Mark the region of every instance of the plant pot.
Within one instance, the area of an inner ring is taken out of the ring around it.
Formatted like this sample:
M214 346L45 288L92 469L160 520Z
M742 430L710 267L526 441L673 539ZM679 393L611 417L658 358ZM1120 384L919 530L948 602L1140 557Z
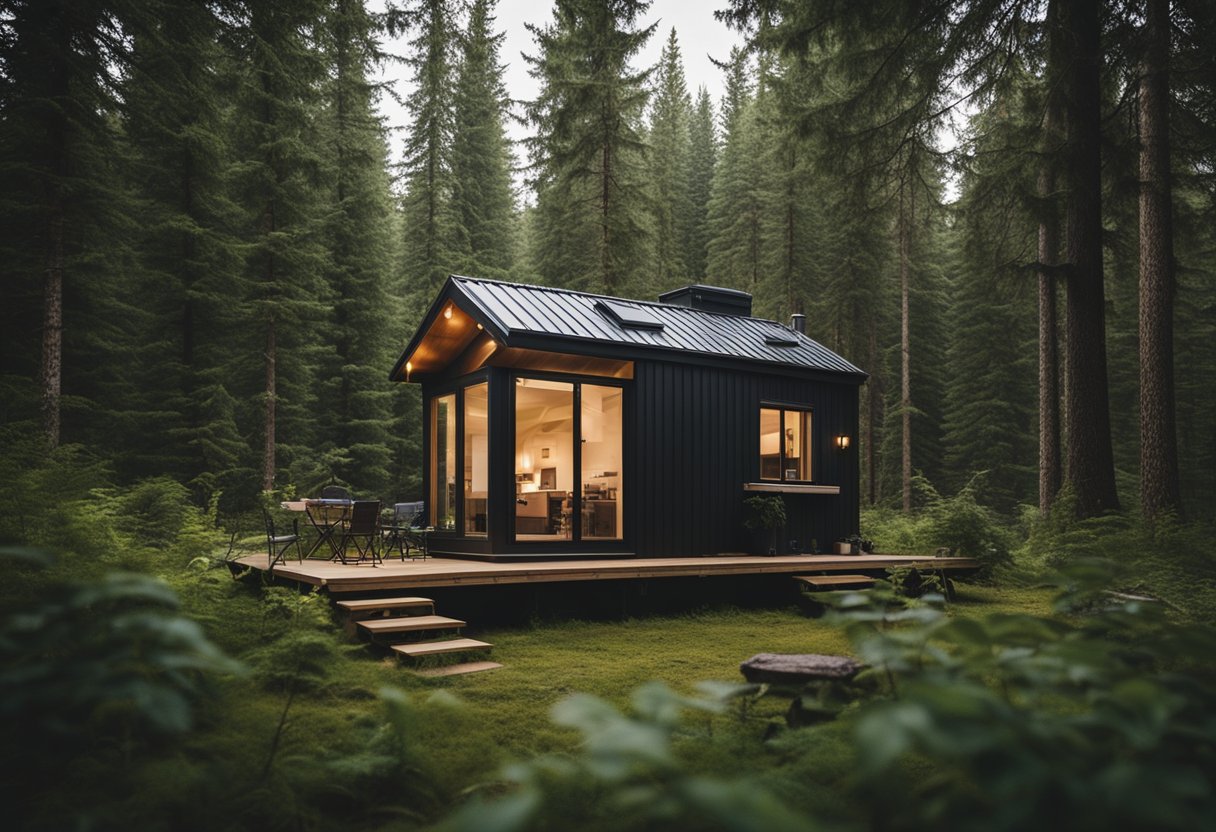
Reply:
M833 550L834 554L843 555L855 555L859 554L859 547L855 544L850 543L846 541L838 541L833 544Z

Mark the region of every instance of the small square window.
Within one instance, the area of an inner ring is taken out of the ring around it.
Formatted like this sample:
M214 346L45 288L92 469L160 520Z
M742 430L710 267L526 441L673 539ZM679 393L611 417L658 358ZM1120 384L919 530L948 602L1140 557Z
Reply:
M808 482L812 480L812 414L810 410L770 407L762 407L760 411L760 479L793 482Z

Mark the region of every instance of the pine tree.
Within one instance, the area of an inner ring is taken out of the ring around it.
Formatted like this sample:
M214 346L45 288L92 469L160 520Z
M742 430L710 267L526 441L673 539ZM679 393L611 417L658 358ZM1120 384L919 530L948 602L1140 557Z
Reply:
M420 0L412 10L417 29L407 61L413 72L414 90L406 102L413 119L407 138L402 170L405 186L402 216L404 226L403 271L412 295L416 318L438 290L454 262L455 234L452 206L451 150L453 130L453 78L452 73L453 29L451 0Z
M727 65L727 83L722 108L723 152L715 173L709 208L710 239L707 260L707 278L716 284L755 292L762 273L761 255L763 212L763 183L766 178L764 143L756 100L766 93L762 88L751 97L746 54L735 48Z
M4 197L6 303L14 345L5 344L4 355L22 354L13 368L36 377L41 433L50 449L61 443L61 408L66 376L71 384L76 361L65 362L65 354L87 340L86 328L95 322L87 303L106 296L105 286L115 271L106 265L129 239L124 218L129 207L112 179L115 151L113 121L116 110L111 73L121 71L127 56L120 21L136 12L124 3L91 0L7 0L0 14L0 77L5 105L0 125L0 168ZM41 338L41 352L28 349L30 334ZM41 321L40 333L26 323ZM69 391L79 397L85 390Z
M683 246L683 256L688 276L693 282L705 281L709 231L708 214L718 153L718 142L714 122L713 106L708 91L701 85L689 125L689 192L688 205L689 215L685 227L686 234Z
M656 72L649 127L650 146L649 165L654 204L655 254L651 289L660 292L686 284L688 268L685 251L692 211L690 197L691 136L690 132L691 100L687 92L682 61L676 33L673 27L664 46Z
M309 429L316 352L318 348L317 325L324 323L327 295L324 279L325 257L317 236L319 159L313 118L323 63L310 35L322 20L324 8L320 0L283 4L268 0L250 0L248 18L237 33L239 65L233 127L238 154L237 197L245 213L247 240L246 274L250 288L244 311L248 314L246 356L261 356L261 488L266 491L275 488L280 452L289 464L299 454L307 456L313 440ZM242 372L250 372L255 365L247 359Z
M552 22L544 27L529 25L538 52L528 58L531 74L541 83L539 97L528 105L528 116L537 133L530 143L532 175L537 198L533 261L545 282L625 295L639 285L650 256L651 229L648 216L641 117L646 104L649 70L635 71L630 63L653 33L654 25L638 30L638 22L649 6L649 0L620 0L611 4L590 0L556 0Z
M241 252L228 230L233 220L223 173L230 161L222 114L220 80L216 68L223 58L221 47L227 28L210 7L187 0L163 0L156 13L131 29L132 55L122 92L126 116L124 123L129 158L126 175L140 198L138 250L141 256L127 289L134 315L145 316L145 324L131 329L127 368L135 389L126 401L129 461L119 472L130 476L167 473L209 489L249 493L249 487L230 476L238 456L226 457L222 469L206 451L203 436L235 429L230 408L218 413L225 425L210 425L211 402L230 397L223 386L232 354L228 347L237 321L231 298L242 297Z
M1140 150L1139 249L1139 385L1141 508L1145 517L1154 518L1167 513L1180 514L1182 510L1179 475L1174 380L1174 258L1169 133L1170 0L1149 0L1144 27L1145 45L1138 101Z
M510 276L515 256L515 203L511 178L512 152L503 124L509 116L508 99L502 80L504 69L498 57L504 35L492 33L494 0L473 0L466 31L461 42L461 57L454 92L454 131L451 151L453 212L456 222L456 255L452 269L463 274L501 278Z
M386 148L383 130L374 108L375 89L369 78L382 58L376 24L361 0L332 0L324 26L328 71L322 127L325 174L332 204L326 215L323 233L329 257L325 274L333 300L332 319L324 331L328 359L320 366L322 395L318 403L318 436L325 438L326 474L354 486L362 494L389 495L392 474L389 470L390 448L391 391L384 381L384 368L391 365L395 344L388 334L396 310L390 300L395 231L386 172Z

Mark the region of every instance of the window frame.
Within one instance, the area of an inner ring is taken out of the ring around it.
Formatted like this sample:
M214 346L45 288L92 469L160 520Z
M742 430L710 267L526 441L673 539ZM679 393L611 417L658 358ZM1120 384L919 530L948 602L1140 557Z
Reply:
M814 447L813 439L815 423L814 405L762 400L757 410L756 435L757 439L758 481L765 482L797 484L815 484L816 455L813 451ZM805 428L801 443L804 454L808 455L807 466L809 476L804 479L786 479L784 475L788 465L784 439L786 432L786 413L796 413L804 422ZM764 456L762 447L763 435L760 429L760 412L764 410L776 410L779 415L778 438L778 477L764 476Z

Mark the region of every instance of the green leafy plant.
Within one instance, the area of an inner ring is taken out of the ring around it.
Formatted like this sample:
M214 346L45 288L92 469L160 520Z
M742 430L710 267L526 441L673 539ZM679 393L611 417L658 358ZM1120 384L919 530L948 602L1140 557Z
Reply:
M744 526L750 530L769 530L771 536L769 554L776 554L778 530L786 524L787 519L784 502L779 495L764 496L756 495L743 500L746 511Z
M673 739L687 730L683 717L686 712L721 713L733 696L753 691L755 686L702 686L702 697L683 697L657 682L635 690L629 715L596 697L580 693L555 705L552 717L557 724L580 731L582 741L577 755L548 755L506 768L498 797L482 796L452 815L440 828L454 832L518 832L529 829L646 830L659 828L718 830L809 830L818 828L811 820L790 810L760 785L743 778L724 780L688 774L673 752Z

